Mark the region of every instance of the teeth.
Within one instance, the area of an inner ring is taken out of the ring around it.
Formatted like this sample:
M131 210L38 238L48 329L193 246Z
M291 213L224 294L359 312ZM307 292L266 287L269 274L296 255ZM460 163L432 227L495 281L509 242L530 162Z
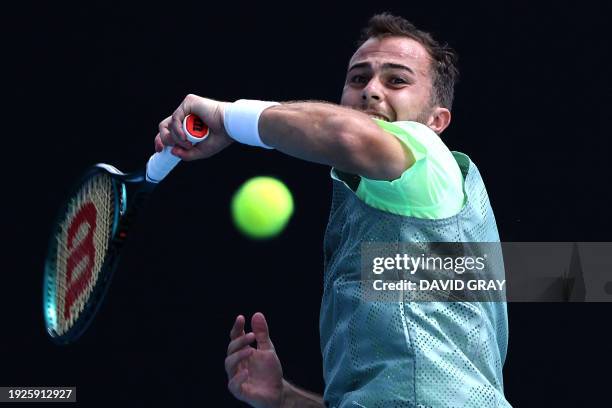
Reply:
M377 115L370 115L370 117L381 120L386 121L387 121L387 119L381 116Z

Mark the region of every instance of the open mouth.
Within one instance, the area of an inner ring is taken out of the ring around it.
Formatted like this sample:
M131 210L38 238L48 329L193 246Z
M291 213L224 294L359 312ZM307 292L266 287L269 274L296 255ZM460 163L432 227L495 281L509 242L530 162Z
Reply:
M390 122L390 119L383 114L373 110L364 110L366 111L361 111L366 114L372 118L388 122Z
M386 116L376 111L372 110L366 110L360 109L355 107L354 109L359 111L367 115L372 118L380 120L387 122L391 122L391 120Z

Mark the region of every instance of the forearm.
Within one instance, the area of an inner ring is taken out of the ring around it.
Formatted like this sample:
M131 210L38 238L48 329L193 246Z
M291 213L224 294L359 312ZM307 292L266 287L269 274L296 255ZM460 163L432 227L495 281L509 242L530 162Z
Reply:
M297 387L285 380L283 380L283 394L281 408L318 408L325 407L322 396L301 389Z
M389 138L384 144L382 139L388 136L364 113L351 109L332 104L316 102L295 102L272 107L262 112L259 121L259 133L264 143L286 154L308 161L329 165L348 172L374 178L385 178L385 171L391 170L394 174L404 169L392 169L379 163L398 162L403 165L401 145L392 155L398 155L390 160Z

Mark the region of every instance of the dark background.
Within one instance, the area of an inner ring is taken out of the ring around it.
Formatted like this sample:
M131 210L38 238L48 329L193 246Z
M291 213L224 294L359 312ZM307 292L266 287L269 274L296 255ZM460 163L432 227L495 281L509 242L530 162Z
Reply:
M610 241L611 219L609 119L610 78L609 9L605 3L580 2L573 6L525 2L441 2L314 3L252 4L203 2L130 5L99 0L74 6L17 2L3 13L3 167L0 359L0 386L77 385L80 405L242 406L228 393L223 365L230 327L236 315L264 311L287 379L319 393L323 388L318 337L318 315L322 284L322 238L328 214L331 186L327 168L267 151L235 145L212 159L181 165L158 189L134 231L104 307L88 333L73 347L56 347L45 336L40 302L42 271L48 236L56 209L73 181L90 163L107 162L127 171L139 168L149 156L158 122L172 112L188 92L228 101L243 98L283 101L309 99L339 101L346 67L360 29L374 12L389 11L404 16L459 50L461 72L451 126L442 136L450 148L468 153L483 173L503 241ZM516 407L609 405L610 304L509 304L510 340L504 375L506 397ZM279 176L291 189L297 204L293 220L281 238L265 243L249 242L235 231L228 216L231 193L247 178L260 174Z

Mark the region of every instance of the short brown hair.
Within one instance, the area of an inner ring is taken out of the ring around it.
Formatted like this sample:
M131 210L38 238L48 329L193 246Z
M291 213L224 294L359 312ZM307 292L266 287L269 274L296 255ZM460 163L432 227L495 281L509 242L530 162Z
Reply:
M358 47L371 38L382 38L392 36L402 36L410 38L420 43L428 52L432 60L431 68L432 82L432 91L431 100L432 106L440 106L451 110L454 94L454 87L459 75L457 65L458 55L447 43L441 44L434 39L431 34L420 30L407 20L389 13L382 13L372 16L367 25L362 31L362 35L358 43Z

